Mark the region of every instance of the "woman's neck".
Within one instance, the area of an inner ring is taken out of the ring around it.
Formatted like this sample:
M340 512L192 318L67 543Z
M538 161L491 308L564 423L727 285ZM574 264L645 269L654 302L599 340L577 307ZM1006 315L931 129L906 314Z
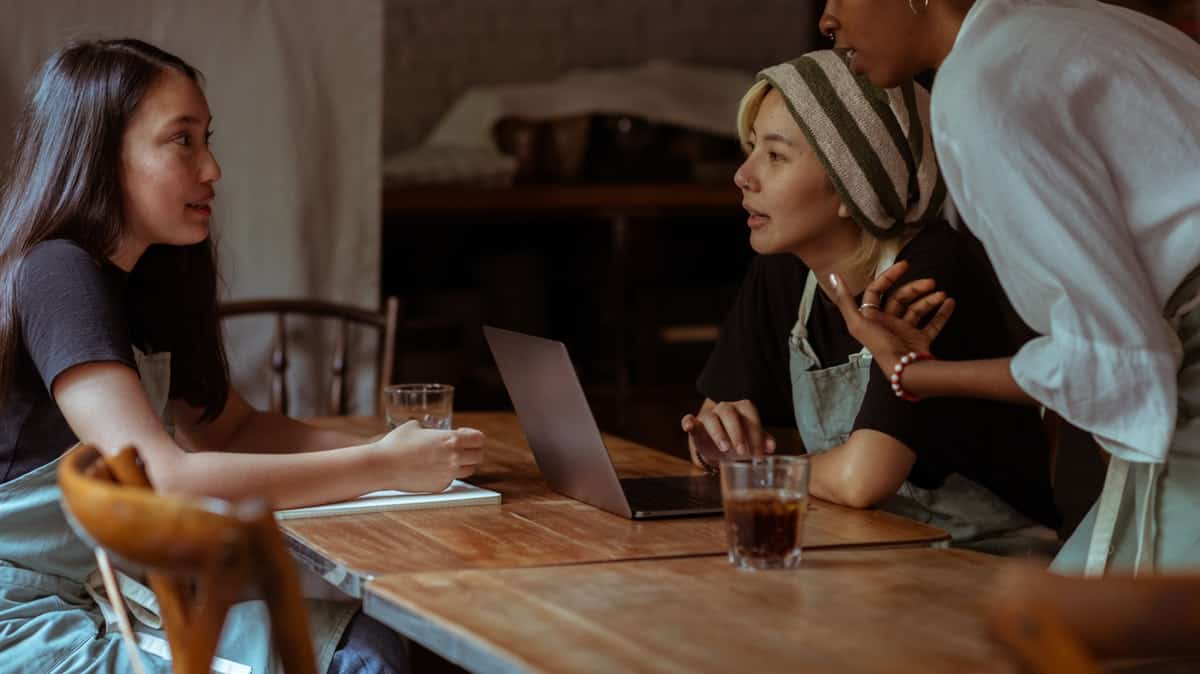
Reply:
M853 268L850 263L858 249L860 237L865 235L856 224L851 227L839 228L820 240L799 249L794 252L815 275L820 286L829 298L835 297L830 282L830 274L838 274L853 296L862 293L871 279L860 270Z
M130 273L148 246L145 244L130 237L125 236L121 238L116 250L109 258L110 262L125 272Z
M927 46L926 67L933 69L939 68L949 55L954 46L963 23L975 0L948 0L930 3L925 11L929 13L926 23L928 27L925 42Z

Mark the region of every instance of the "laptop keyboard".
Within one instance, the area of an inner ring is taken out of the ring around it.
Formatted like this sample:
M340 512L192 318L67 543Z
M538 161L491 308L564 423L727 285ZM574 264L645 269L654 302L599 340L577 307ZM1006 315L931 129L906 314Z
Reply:
M636 511L663 511L720 509L721 505L719 478L715 476L681 476L676 477L642 478L625 478L620 481L630 505Z

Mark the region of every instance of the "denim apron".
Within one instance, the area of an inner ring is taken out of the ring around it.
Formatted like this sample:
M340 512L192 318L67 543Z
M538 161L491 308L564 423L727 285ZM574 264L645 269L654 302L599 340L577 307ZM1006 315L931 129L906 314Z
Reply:
M798 316L789 338L789 365L796 423L806 450L810 454L822 453L847 441L867 390L873 361L872 354L865 348L849 357L848 362L824 368L808 341L807 325L818 284L815 274L810 271L806 281ZM954 542L963 542L1029 527L1035 524L986 488L954 472L947 477L942 486L932 490L923 489L905 481L896 494L879 504L878 508L946 530ZM879 269L886 269L892 262L886 259Z
M1186 278L1167 303L1164 316L1179 338L1183 356L1177 377L1178 389L1177 417L1175 431L1165 464L1134 463L1110 457L1105 483L1099 499L1064 545L1050 568L1055 571L1099 576L1109 569L1126 572L1195 571L1200 567L1200 267Z
M0 674L99 672L126 674L133 670L101 582L92 548L74 533L62 509L56 478L59 459L0 486ZM252 674L281 672L281 666L270 645L269 614L263 601L246 601L233 606L228 615L212 670L224 674ZM167 673L171 670L168 647L153 591L124 574L117 574L125 604L128 608L146 672ZM358 605L309 601L309 619L319 671L326 670L341 635ZM135 349L138 372L152 406L170 430L167 402L170 370L170 353L145 355Z

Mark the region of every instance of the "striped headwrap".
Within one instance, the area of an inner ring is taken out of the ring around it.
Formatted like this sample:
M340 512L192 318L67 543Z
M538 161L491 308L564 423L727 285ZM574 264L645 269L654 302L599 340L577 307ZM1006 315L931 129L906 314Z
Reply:
M813 51L793 61L763 69L757 76L779 90L796 121L820 159L853 219L875 238L897 237L938 217L946 194L933 150L929 116L929 92L914 81L884 91L850 70L844 50Z

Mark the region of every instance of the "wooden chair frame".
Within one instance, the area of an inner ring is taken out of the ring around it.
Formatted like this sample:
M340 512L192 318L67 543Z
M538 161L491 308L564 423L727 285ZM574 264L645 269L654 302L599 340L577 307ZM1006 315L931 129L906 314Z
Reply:
M380 331L379 353L375 363L379 369L375 391L375 412L383 415L382 387L389 383L396 363L396 340L402 309L400 299L392 295L385 300L383 312L377 312L353 306L323 301L292 299L257 299L223 303L217 311L221 319L259 314L275 314L275 332L271 362L272 374L271 395L271 410L287 414L289 406L287 387L288 347L286 316L293 315L337 319L339 323L331 366L332 379L327 399L328 408L325 413L335 415L346 414L346 383L348 332L351 323L373 327Z
M268 504L262 500L233 503L219 500L175 497L154 493L135 449L129 446L109 457L90 445L80 444L70 449L60 462L57 475L66 508L86 537L118 558L146 570L147 579L156 596L172 656L174 671L180 674L208 674L229 608L244 597L246 587L260 589L269 610L272 640L288 674L316 674L305 603L300 588L299 577Z

